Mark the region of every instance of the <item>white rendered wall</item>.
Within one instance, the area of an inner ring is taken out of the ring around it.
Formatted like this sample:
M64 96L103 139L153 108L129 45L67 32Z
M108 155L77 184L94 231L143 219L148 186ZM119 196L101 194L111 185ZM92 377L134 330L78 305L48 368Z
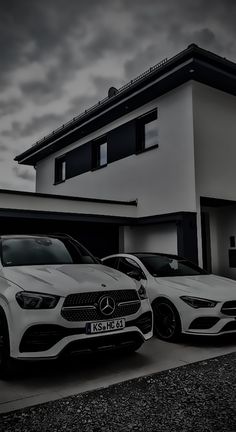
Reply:
M87 214L93 215L131 217L136 217L137 211L137 207L124 204L117 204L98 202L89 202L81 200L81 201L66 199L47 197L42 197L35 195L28 194L22 195L16 191L14 194L0 191L0 209L9 209L37 211L46 211L64 213Z
M236 200L236 171L235 167L236 153L236 123L235 119L236 107L236 97L197 82L193 82L193 114L194 136L195 173L196 177L196 198L197 220L199 263L202 264L202 247L200 205L200 197L208 197L232 200ZM226 270L227 274L236 273L228 269L228 258L224 255L219 262L218 253L218 248L216 244L220 238L224 243L224 235L221 231L223 228L218 224L219 218L215 218L213 210L211 212L211 229L215 232L211 239L214 244L212 248L212 261L214 265L213 270L219 274L223 274Z
M141 226L137 227L133 226L128 226L124 227L124 252L159 252L177 254L177 229L175 224L167 223L169 224L164 224Z
M54 158L62 155L65 151L60 151L38 163L36 167L37 174L36 179L36 191L39 192L96 198L124 200L138 199L138 216L145 216L182 211L196 211L193 132L192 93L192 83L190 82L170 92L94 133L66 148L67 151L80 145L156 107L158 108L159 118L159 148L137 155L133 155L110 164L106 167L92 172L88 172L70 179L58 185L54 186Z
M193 82L193 105L195 156L196 188L197 196L202 196L232 200L236 200L236 171L235 167L236 155L236 97L202 84Z

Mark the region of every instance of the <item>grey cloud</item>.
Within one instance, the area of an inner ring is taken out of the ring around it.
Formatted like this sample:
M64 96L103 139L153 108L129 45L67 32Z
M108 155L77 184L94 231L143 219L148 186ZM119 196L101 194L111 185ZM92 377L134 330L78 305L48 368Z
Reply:
M35 139L39 138L37 133L43 134L41 133L46 133L50 132L53 128L59 127L64 120L64 116L53 114L45 114L45 115L38 117L35 116L31 118L29 122L24 124L17 121L14 121L12 124L11 129L2 131L2 135L14 139L22 137L35 136Z
M46 60L52 59L56 60L56 65L51 65L43 80L32 80L21 85L23 95L38 104L43 104L63 95L64 86L76 73L105 55L123 53L130 54L130 60L127 69L127 77L138 66L138 72L145 68L147 64L156 63L166 50L168 55L184 47L191 42L198 42L208 48L222 53L222 46L217 40L217 36L211 27L230 29L232 34L236 36L235 23L236 6L233 0L209 0L206 4L205 0L181 0L177 2L173 0L164 1L148 0L144 2L140 0L117 0L113 2L107 0L91 1L79 0L42 0L38 3L27 0L20 2L16 0L3 1L2 14L4 22L0 29L0 49L5 53L1 57L2 73L11 71L19 65L29 65L32 61L36 61L43 65ZM129 18L126 23L120 22L120 11ZM229 55L233 53L234 44L227 48ZM183 30L185 22L191 30ZM165 46L160 38L165 35ZM147 39L148 45L144 44Z
M33 98L37 97L40 89L44 95L51 91L56 87L58 91L65 80L81 67L85 65L90 57L90 62L95 59L81 47L81 43L88 33L96 35L96 27L92 27L92 23L95 22L98 15L102 10L103 0L98 1L72 0L68 2L65 0L42 0L39 2L33 2L30 0L24 0L21 2L14 0L9 2L3 0L1 10L1 15L4 21L3 25L0 29L0 48L3 55L1 55L1 67L0 82L6 83L6 79L12 80L8 73L14 70L19 66L26 66L35 61L43 65L45 61L52 59L56 60L56 66L51 67L44 81L35 83L38 87L38 91L33 92L33 86L27 85L22 85L22 91Z
M112 86L119 86L122 84L115 81L113 77L107 78L109 77L103 78L104 77L95 76L92 80L95 88L94 94L90 95L82 95L75 97L70 100L70 107L66 113L67 117L71 116L72 117L81 113L85 110L89 108L107 96L109 87Z
M4 100L0 100L0 117L2 117L6 115L13 114L17 112L21 109L23 105L23 101L20 99L14 98L10 98L12 99Z
M177 2L173 0L158 3L154 0L149 0L144 3L139 0L135 4L135 26L133 32L133 36L137 38L137 46L140 40L140 46L125 64L125 73L126 79L130 79L143 71L150 66L157 63L165 57L170 57L186 47L191 43L195 43L202 47L232 60L236 60L236 28L235 24L236 16L236 3L231 0L227 0L223 2L219 0L210 0L206 2L202 0L195 1L191 0L181 0ZM148 43L142 48L142 37ZM222 30L225 36L222 38Z
M55 85L55 81L51 81L51 79L49 79L42 82L43 81L32 81L25 83L21 85L21 90L25 97L32 100L36 103L42 105L48 102L54 98L55 96L55 92L58 98L63 95L62 87L61 89L60 86Z
M7 144L0 142L0 152L4 152L8 150L9 148Z
M35 180L35 175L33 171L33 169L30 169L24 168L20 166L14 166L12 169L15 175L19 178L24 180L29 181L31 182Z

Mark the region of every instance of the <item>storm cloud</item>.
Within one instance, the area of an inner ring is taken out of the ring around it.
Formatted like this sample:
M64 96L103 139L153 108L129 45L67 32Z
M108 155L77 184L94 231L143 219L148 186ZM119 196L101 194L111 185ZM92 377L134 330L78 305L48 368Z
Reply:
M0 160L4 151L4 161L0 162L0 186L7 183L13 188L34 190L34 170L14 167L13 158L43 136L106 96L108 88L113 85L118 87L166 57L170 57L194 42L207 49L235 61L236 57L236 3L232 0L145 0L52 0L0 0L0 44L1 56L0 79ZM10 166L6 166L5 153Z

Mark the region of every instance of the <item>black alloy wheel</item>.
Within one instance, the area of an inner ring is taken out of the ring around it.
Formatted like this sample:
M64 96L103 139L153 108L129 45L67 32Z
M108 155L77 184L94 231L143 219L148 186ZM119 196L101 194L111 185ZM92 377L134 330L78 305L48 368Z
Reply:
M166 341L176 341L179 337L181 333L181 324L179 315L176 309L172 303L165 299L161 299L153 303L154 325L154 334L159 338Z

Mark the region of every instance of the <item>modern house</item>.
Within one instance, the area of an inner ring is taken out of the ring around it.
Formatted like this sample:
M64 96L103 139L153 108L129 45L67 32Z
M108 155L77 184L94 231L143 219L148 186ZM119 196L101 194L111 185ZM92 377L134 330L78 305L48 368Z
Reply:
M21 230L69 232L77 237L95 253L100 256L119 251L144 251L177 253L203 265L207 269L216 273L236 278L236 82L236 64L193 44L177 55L156 65L120 89L110 88L106 98L48 135L16 158L17 163L34 166L36 170L36 194L0 192L0 217L10 220L14 231L16 216Z

